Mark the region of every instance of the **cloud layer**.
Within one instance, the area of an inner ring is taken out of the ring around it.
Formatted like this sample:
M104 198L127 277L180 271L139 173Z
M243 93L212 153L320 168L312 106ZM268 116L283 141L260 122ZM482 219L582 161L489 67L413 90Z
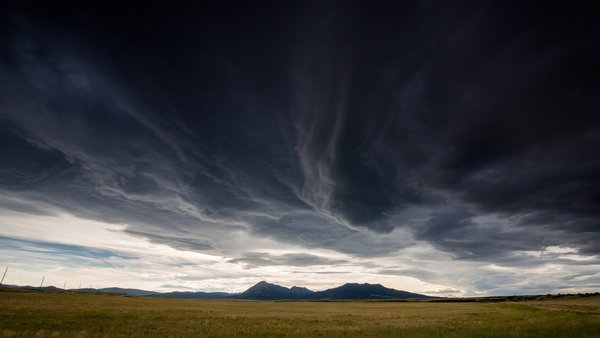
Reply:
M74 5L50 8L32 5L2 8L0 39L0 209L7 219L0 226L4 241L26 241L28 246L46 248L59 242L14 230L21 221L67 217L121 226L113 232L145 243L222 258L213 274L235 279L277 275L283 283L304 282L310 274L331 271L331 284L339 277L376 281L399 275L444 289L469 293L518 292L598 288L597 264L600 251L600 159L595 154L600 147L600 76L597 20L593 11L582 7L514 6L503 2L479 4L465 2L442 5L428 1L394 5L351 2L246 5L198 5L187 8L154 7L115 12L109 8ZM14 261L31 253L11 245ZM161 284L182 285L178 279L166 278ZM553 268L561 271L555 278L545 277ZM221 272L236 265L238 275ZM74 247L62 247L65 254L73 254ZM83 245L74 241L60 245Z

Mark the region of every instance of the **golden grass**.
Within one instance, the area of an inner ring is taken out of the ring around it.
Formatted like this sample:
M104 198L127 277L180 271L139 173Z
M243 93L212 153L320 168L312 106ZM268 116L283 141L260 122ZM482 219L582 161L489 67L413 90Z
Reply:
M72 293L8 291L0 290L0 336L5 337L250 337L393 337L404 336L427 337L600 337L600 297L549 300L512 303L355 302L281 302L167 299Z

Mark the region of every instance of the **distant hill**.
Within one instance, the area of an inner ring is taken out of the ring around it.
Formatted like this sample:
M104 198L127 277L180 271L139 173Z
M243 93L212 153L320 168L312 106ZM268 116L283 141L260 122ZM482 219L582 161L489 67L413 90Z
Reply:
M331 300L354 299L420 299L435 298L430 296L387 288L379 284L366 284L348 283L339 287L317 292L314 292L305 288L297 287L288 288L263 281L253 286L244 292L231 298L246 299L269 300L294 299L317 300L331 299Z
M297 287L288 288L274 284L269 283L265 281L261 281L240 294L232 297L232 298L243 299L269 300L288 299L298 299L313 293L312 291L305 288Z
M7 284L3 284L2 287L4 288L17 289L21 290L42 291L58 291L63 290L56 287L52 286L37 287L28 285L26 286L13 285Z
M289 288L274 284L265 281L261 281L240 294L234 294L222 292L167 292L163 293L146 290L114 287L97 289L93 288L71 289L67 291L78 292L103 293L110 293L137 296L181 298L196 299L237 299L260 300L326 300L369 299L422 299L437 298L419 294L387 288L379 284L366 284L348 283L339 287L317 292L312 291L306 288L296 286ZM48 286L40 288L31 286L6 286L26 290L65 291L65 290L52 286Z
M228 298L232 297L232 294L221 292L179 292L174 292L158 293L148 296L153 297L168 297L175 298L196 299L219 299Z
M302 297L313 293L315 292L304 287L300 287L292 286L294 287L290 288L290 293L295 297Z
M366 284L348 283L339 287L313 293L304 297L307 299L386 299L423 299L432 298L434 297L387 288L379 284Z
M112 293L129 295L142 296L147 296L159 294L159 292L145 290L137 289L112 287L108 288L104 288L98 289L92 288L72 289L68 291L87 292L97 292Z
M52 286L44 286L40 288L41 287L29 286L12 286L10 287L14 287L26 290L33 290L52 291L58 291L62 290L62 289Z

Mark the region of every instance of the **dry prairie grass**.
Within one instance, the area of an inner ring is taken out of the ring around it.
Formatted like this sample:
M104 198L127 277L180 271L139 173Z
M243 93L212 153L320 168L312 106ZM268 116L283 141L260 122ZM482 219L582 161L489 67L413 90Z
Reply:
M252 301L164 299L110 295L46 292L28 292L2 290L0 294L0 336L5 337L267 337L393 337L404 336L427 337L600 337L600 297L535 301L515 303L440 303L418 302L274 302Z

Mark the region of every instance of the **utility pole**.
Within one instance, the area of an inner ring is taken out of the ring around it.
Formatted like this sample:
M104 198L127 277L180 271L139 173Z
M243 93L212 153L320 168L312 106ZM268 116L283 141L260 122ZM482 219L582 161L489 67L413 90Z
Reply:
M45 275L44 275L40 284L40 287L39 287L41 291L41 287L42 288L45 277Z
M0 286L1 286L3 282L7 272L8 268L8 265L5 270L2 278L0 282Z
M65 281L63 286L63 290L66 290L66 287L67 281Z

